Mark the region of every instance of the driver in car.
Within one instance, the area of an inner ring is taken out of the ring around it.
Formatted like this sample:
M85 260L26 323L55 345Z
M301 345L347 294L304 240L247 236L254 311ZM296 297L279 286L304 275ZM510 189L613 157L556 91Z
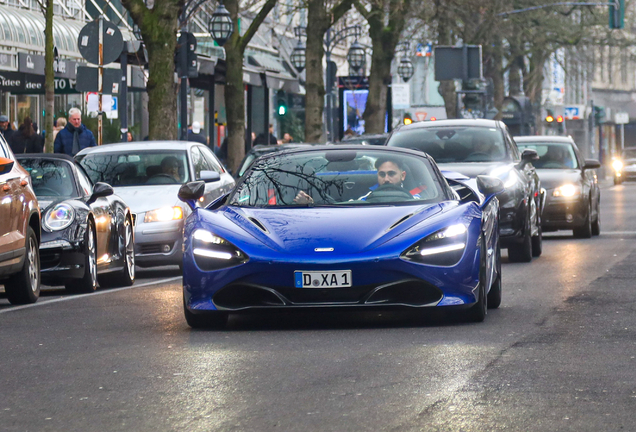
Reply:
M164 157L161 162L161 166L162 174L165 174L175 179L176 182L181 182L179 171L179 163L176 157L172 156Z
M393 160L386 158L380 158L374 163L377 170L378 184L370 188L370 192L369 192L357 200L365 201L374 191L383 186L387 187L390 186L401 188L406 177L406 172L398 161ZM295 204L310 204L314 202L312 197L305 192L301 190L294 199ZM412 195L413 199L420 199L419 191L420 193L422 191L418 188L408 192Z

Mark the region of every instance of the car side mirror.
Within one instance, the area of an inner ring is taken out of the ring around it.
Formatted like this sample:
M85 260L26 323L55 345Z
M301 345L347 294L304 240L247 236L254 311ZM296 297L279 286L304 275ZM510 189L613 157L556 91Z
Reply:
M14 163L14 161L8 158L0 157L0 174L5 174L11 171L13 167Z
M204 195L205 187L205 181L196 181L183 184L180 188L178 194L179 199L187 204L193 211L196 207L196 202Z
M206 183L211 182L215 182L220 180L220 173L219 173L215 171L206 170L202 170L199 175L199 180L206 182Z
M601 165L599 161L594 159L586 159L584 165L583 169L585 170L590 169L597 169L601 167Z
M504 191L505 190L503 181L496 177L483 175L479 175L476 180L479 191L485 196L487 200L491 197Z
M90 198L89 202L94 202L98 198L102 197L106 197L114 194L114 190L111 185L102 182L98 182L94 185L92 194Z
M539 158L537 151L533 149L524 149L521 154L521 161L518 165L519 169L520 169L524 168L527 164L540 159Z

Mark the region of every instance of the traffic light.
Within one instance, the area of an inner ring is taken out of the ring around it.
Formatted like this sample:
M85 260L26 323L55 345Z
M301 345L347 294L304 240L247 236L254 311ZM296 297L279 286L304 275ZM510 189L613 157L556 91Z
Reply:
M610 0L609 13L609 29L624 29L625 7L625 0Z
M183 77L194 78L198 77L198 58L195 52L197 45L196 37L192 33L186 32L182 32L179 38L175 55L175 62L179 77ZM185 71L182 70L185 62ZM185 59L181 58L185 55Z
M405 113L403 117L403 124L405 125L409 125L413 123L412 117L410 113Z
M277 97L277 106L276 111L278 115L279 116L284 117L287 113L287 103L284 92L279 91Z
M595 125L598 126L604 123L605 117L605 111L603 107L598 106L594 106L593 109Z
M548 127L552 127L554 125L555 119L553 112L551 110L547 110L547 114L545 118L545 122L546 122Z
M557 129L557 133L560 135L564 134L565 130L564 116L559 115L556 117Z

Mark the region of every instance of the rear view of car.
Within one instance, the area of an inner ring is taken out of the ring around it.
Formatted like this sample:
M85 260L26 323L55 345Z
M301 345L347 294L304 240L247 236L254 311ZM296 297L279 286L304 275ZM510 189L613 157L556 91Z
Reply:
M33 191L29 174L19 165L3 137L0 137L0 284L3 284L8 300L13 304L33 303L39 298L41 282L39 249L40 237L40 212L37 199Z

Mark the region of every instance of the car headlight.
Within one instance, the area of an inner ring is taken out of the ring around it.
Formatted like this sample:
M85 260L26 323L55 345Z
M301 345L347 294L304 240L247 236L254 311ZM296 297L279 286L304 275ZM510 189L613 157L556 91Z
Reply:
M612 161L612 166L615 171L620 172L623 168L624 165L623 164L621 160L617 159L616 159Z
M579 185L567 184L561 186L554 189L552 195L555 197L559 197L570 198L575 197L579 195L581 190Z
M425 264L444 266L451 266L457 263L461 258L464 252L467 241L467 227L463 224L455 224L434 233L421 240L402 253L400 258Z
M71 225L74 220L75 212L72 207L63 203L61 203L56 205L47 212L43 220L44 226L51 231L58 231L66 228Z
M144 223L155 222L164 222L172 220L179 220L183 218L183 209L179 206L172 207L165 207L146 212L144 219Z
M504 183L504 188L509 189L513 187L518 183L519 179L518 175L515 172L510 166L502 166L496 168L491 171L489 175L501 179Z
M247 262L249 258L243 252L231 243L224 239L206 230L198 229L193 233L192 240L192 249L195 261L198 267L205 271L211 271L233 266Z

